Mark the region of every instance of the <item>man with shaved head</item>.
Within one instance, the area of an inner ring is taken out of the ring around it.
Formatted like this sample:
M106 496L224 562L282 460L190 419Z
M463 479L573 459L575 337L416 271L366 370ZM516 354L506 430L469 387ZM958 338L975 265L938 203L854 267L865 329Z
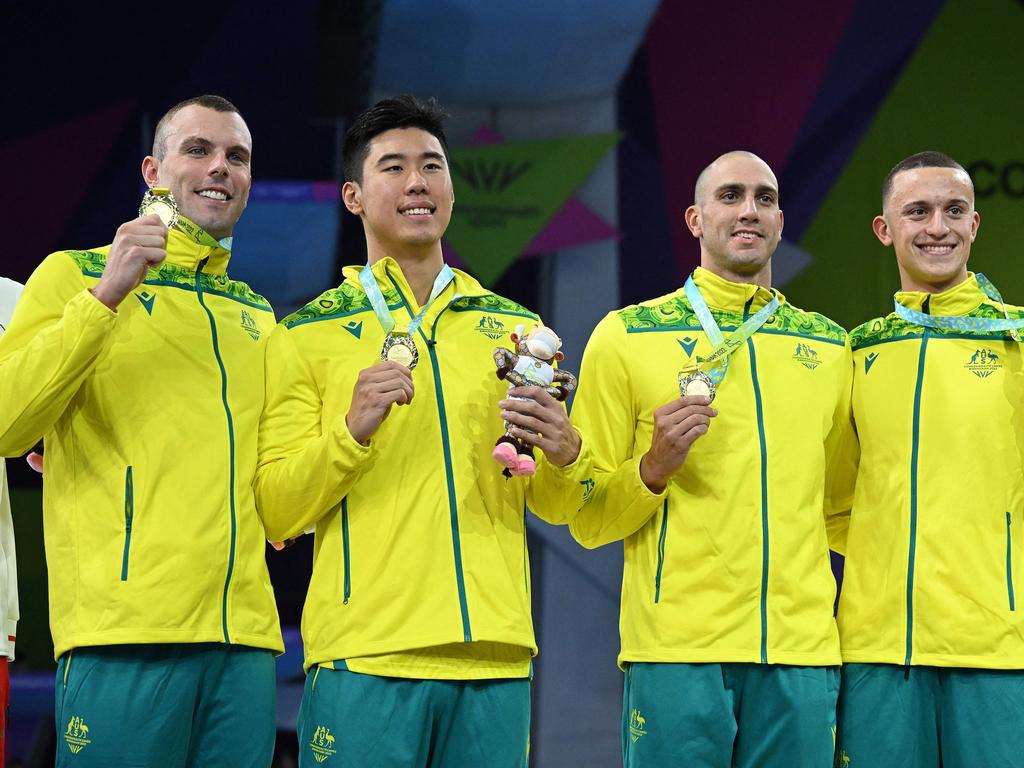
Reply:
M679 291L607 314L594 331L584 356L573 416L594 455L595 487L570 530L586 548L624 539L620 664L626 673L622 727L625 764L631 766L831 767L840 661L826 521L833 511L849 506L825 492L838 446L848 425L850 364L845 331L822 315L795 308L771 284L771 258L781 238L783 220L776 177L766 163L750 152L730 152L716 159L700 175L684 221L700 243L700 264Z
M1020 729L1024 722L1024 609L1018 604L1024 584L1024 443L1022 355L1024 308L1006 305L990 280L966 267L980 225L972 181L961 165L941 152L921 152L896 164L883 183L882 212L872 224L880 243L894 250L901 283L891 314L860 325L849 334L854 358L853 409L860 454L848 539L843 548L847 558L839 618L844 663L839 730L840 764L916 768L1021 765Z

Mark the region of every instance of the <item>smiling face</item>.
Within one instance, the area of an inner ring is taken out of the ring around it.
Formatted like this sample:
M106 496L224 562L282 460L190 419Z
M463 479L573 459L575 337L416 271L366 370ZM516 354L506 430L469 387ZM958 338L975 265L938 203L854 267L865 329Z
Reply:
M191 105L181 109L171 117L164 134L166 151L163 159L148 155L143 162L143 175L148 185L168 187L178 204L181 214L219 240L231 234L246 205L251 185L251 136L241 116L232 112L221 112L197 105Z
M903 290L941 292L967 279L967 261L980 224L980 216L974 209L974 194L973 185L967 173L957 168L924 167L901 171L893 177L891 190L884 204L884 213L873 220L873 230L883 245L894 247Z
M783 225L783 214L779 207L778 185L774 174L764 161L747 152L732 152L719 158L702 173L697 186L695 204L686 210L685 219L692 234L701 241L701 266L729 280L762 284L767 287L770 282L770 259L780 242Z
M349 181L344 184L342 193L347 209L362 218L366 235L368 254L372 263L388 254L396 258L440 254L440 241L450 221L454 199L452 182L443 148L440 142L433 134L418 128L399 128L386 131L373 138L363 168L361 182Z

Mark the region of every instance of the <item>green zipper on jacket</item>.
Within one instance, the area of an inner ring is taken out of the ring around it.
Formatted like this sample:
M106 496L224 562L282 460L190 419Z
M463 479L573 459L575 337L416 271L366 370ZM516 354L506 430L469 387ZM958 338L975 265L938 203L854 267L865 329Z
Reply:
M660 600L660 590L665 554L665 548L667 532L668 502L667 497L663 505L663 512L658 543L658 553L655 584L655 596L654 601L656 605Z
M234 562L236 542L235 458L235 445L233 419L227 397L228 382L226 369L219 350L218 338L214 315L204 302L201 278L201 270L209 259L203 259L198 266L195 283L198 300L209 318L213 350L221 373L221 392L223 405L227 421L229 448L229 480L230 542L228 557L228 565L222 597L222 628L225 643L231 643L228 627L228 597Z
M910 480L910 525L907 582L906 593L906 648L904 666L909 667L911 662L913 638L913 588L915 567L918 503L918 470L920 427L920 409L926 352L929 336L929 329L924 327L921 342L913 405Z
M126 468L124 501L125 531L121 577L121 581L127 581L128 577L128 570L131 536L134 512L133 489L133 469L131 465Z
M762 564L760 606L761 634L760 645L761 664L768 664L767 645L767 633L768 629L767 610L769 567L769 541L767 455L762 398L758 380L755 350L752 337L746 339L749 352L752 384L754 393L760 453L761 505L762 533ZM744 320L749 316L751 298L744 307Z
M463 630L464 642L472 642L472 636L461 553L460 533L450 443L439 364L434 348L437 323L440 316L457 299L453 299L438 315L434 322L430 339L425 335L421 326L418 331L426 346L431 364L439 417L449 505L454 561L458 594ZM394 286L410 316L414 315L410 305L393 276L388 271L388 276Z
M1011 526L1011 514L1008 510L1006 513L1006 565L1007 587L1009 603L1009 611L1015 612L1015 603L1013 587L1012 549Z
M347 496L342 499L342 527L343 549L344 566L343 575L343 604L347 605L351 594L350 546Z

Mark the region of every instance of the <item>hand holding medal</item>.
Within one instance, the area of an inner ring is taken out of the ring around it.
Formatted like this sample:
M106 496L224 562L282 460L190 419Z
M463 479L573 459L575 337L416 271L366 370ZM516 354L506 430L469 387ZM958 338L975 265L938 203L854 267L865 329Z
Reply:
M140 217L120 225L113 240L101 278L91 291L96 298L112 310L116 310L125 297L135 289L144 280L149 269L158 267L166 258L166 244L168 233L168 222L173 226L177 220L177 207L168 189L155 188L146 193L140 211Z

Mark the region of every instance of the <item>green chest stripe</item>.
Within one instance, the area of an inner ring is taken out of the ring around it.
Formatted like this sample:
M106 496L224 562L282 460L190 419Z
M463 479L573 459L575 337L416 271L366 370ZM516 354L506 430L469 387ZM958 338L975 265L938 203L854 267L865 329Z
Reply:
M417 330L427 349L432 369L440 426L450 518L457 591L460 608L464 642L472 642L472 635L461 552L461 538L458 517L458 508L454 477L450 440L439 363L432 339L427 339L422 326ZM410 305L399 289L399 295L407 310L412 315ZM437 322L445 310L442 310L435 319L432 334L436 333Z
M925 329L922 335L918 363L918 368L913 405L910 480L910 522L906 596L906 635L905 666L910 666L912 655L913 631L913 593L915 568L918 507L918 473L920 426L920 409L923 386L926 353L931 331Z

